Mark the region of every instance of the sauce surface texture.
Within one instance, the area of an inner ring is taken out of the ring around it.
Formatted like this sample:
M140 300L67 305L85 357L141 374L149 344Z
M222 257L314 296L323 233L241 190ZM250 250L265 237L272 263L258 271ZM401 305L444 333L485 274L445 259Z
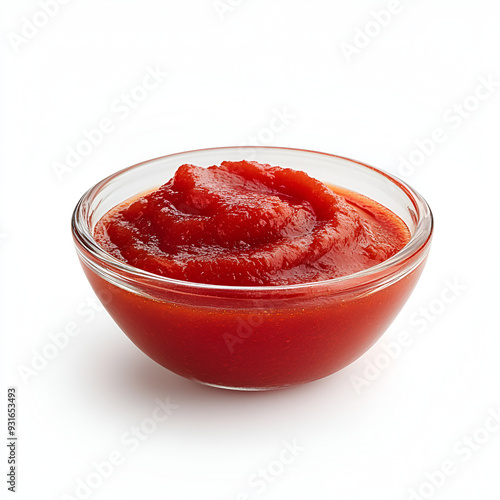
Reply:
M218 166L203 168L187 164L180 166L172 179L154 191L127 201L109 211L95 226L95 240L106 252L131 265L158 275L189 282L233 286L271 286L314 282L352 274L384 261L403 248L410 239L409 230L401 219L388 209L369 198L338 188L330 187L300 171L246 161L232 162L227 161Z

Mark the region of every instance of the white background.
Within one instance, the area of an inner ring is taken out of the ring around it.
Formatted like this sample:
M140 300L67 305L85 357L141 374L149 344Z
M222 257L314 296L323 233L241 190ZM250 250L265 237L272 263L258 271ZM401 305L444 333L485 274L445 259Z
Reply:
M497 0L381 1L260 0L226 1L95 0L71 1L45 17L38 1L1 1L1 240L2 418L0 435L6 436L6 388L14 384L18 390L18 498L29 500L84 498L77 481L100 482L92 463L106 461L112 452L121 453L124 461L87 496L93 499L245 499L363 499L378 500L419 498L499 500L500 425L492 420L500 412L498 302L498 141L500 106L500 5ZM86 303L94 296L77 262L70 233L70 214L82 192L106 175L143 160L188 149L247 144L288 146L329 152L362 160L402 177L425 196L436 215L435 238L426 270L409 302L381 340L367 354L341 372L319 382L281 392L241 393L207 388L179 378L153 363L126 338L104 311L95 311ZM166 398L179 407L135 449L123 442L123 435L152 416L157 400ZM75 167L57 175L54 165L64 159L104 117L112 121L112 129ZM49 361L38 358L56 334L76 326L80 333ZM151 68L169 74L146 95L135 89ZM283 466L277 462L286 442L301 448L292 462ZM143 100L133 109L118 109L117 99L132 91ZM277 111L293 115L278 132L268 129ZM6 491L6 446L1 445L2 497ZM250 482L260 470L273 480L261 488ZM402 331L410 335L410 346L394 347ZM390 19L372 13L393 7ZM412 157L413 168L402 168L402 159ZM437 128L441 144L428 142ZM417 152L417 140L427 148L426 156ZM393 359L383 353L392 345ZM490 80L489 92L480 82ZM444 466L449 474L434 473Z

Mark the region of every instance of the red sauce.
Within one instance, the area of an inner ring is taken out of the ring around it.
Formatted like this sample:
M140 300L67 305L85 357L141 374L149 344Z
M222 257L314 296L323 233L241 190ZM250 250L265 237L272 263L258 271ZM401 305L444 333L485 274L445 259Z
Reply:
M406 225L391 211L370 199L336 187L329 187L302 172L250 162L225 162L219 167L201 168L190 165L182 165L171 180L156 190L127 201L104 215L95 228L95 239L109 253L134 266L160 275L190 282L230 285L272 285L267 289L242 292L235 288L214 291L198 287L161 286L144 278L129 281L122 287L84 262L84 269L92 285L117 323L139 348L163 366L180 375L210 384L238 388L276 388L315 380L341 369L365 352L385 330L408 297L420 274L423 264L380 286L364 279L344 290L342 283L327 282L297 289L273 289L274 285L314 282L354 273L383 261L404 247L410 236ZM406 261L394 266L394 273L410 265Z
M373 266L391 257L408 242L410 234L404 223L391 211L372 200L354 193L330 187L300 171L243 161L204 168L182 164L171 180L153 192L126 202L107 213L98 223L95 232L96 241L109 253L135 267L163 276L185 281L219 285L259 286L266 285L286 285L319 281L351 274Z

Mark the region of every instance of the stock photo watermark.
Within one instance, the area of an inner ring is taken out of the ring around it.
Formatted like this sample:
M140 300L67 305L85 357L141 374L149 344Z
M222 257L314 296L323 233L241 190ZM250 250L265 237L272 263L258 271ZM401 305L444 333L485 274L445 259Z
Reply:
M73 0L41 0L38 2L39 8L32 15L23 17L20 22L20 26L18 32L11 31L6 35L13 50L17 53L39 35L40 32L60 13L62 8Z
M255 135L248 135L246 142L250 145L263 145L263 146L271 144L274 140L276 135L284 131L296 117L296 115L290 112L287 108L287 106L283 106L281 109L273 108L271 117L269 120L267 127L264 127L258 131Z
M385 8L378 10L371 11L371 19L362 25L354 27L354 33L352 39L348 42L343 40L340 44L340 48L348 64L352 61L353 57L358 55L365 49L371 45L374 39L378 38L392 22L395 16L399 15L403 10L403 5L400 0L390 0L387 4Z
M245 340L252 336L255 332L264 322L264 314L260 313L256 313L254 314L250 314L244 317L243 316L236 318L236 328L234 329L234 333L227 332L223 333L223 338L230 353L233 354L239 345L243 344Z
M273 108L271 111L271 117L268 121L267 125L263 127L257 132L246 137L245 141L243 141L243 145L266 146L272 144L275 139L276 135L282 132L296 119L296 115L289 110L287 106L283 106L280 108Z
M273 315L274 313L282 304L267 300L259 302L259 309L257 309L253 312L248 314L237 316L234 327L229 331L225 331L222 336L225 343L230 354L234 354L238 348L240 346L248 339L253 336L264 323L269 314Z
M85 500L91 497L95 491L99 489L106 481L110 479L117 469L125 464L129 456L134 453L158 430L159 426L169 418L173 413L179 409L179 405L171 403L168 396L163 400L157 397L154 401L155 405L150 415L141 420L137 425L132 425L122 433L119 439L119 445L110 451L103 460L91 462L90 467L91 471L83 476L75 479L76 486L71 494L65 493L60 496L60 500Z
M224 20L226 14L231 13L245 1L243 0L213 0L212 5L220 20Z
M111 114L106 115L96 122L94 126L84 129L72 145L67 145L64 159L60 161L54 161L51 166L54 173L59 182L63 181L65 176L74 172L76 168L80 166L85 158L89 157L104 140L117 129L119 123L125 121L135 109L139 107L148 97L154 91L164 82L169 74L157 66L155 68L147 66L140 83L132 87L111 102L109 106Z
M399 358L404 351L414 343L416 339L415 335L424 333L437 319L443 315L448 307L452 304L467 290L467 286L461 282L457 277L452 280L446 279L438 295L432 299L425 305L419 306L417 310L410 315L408 322L409 327L407 331L401 331L394 340L381 342L377 354L363 357L364 366L361 375L350 375L350 381L355 391L359 394L366 388L370 387L382 374L386 370Z
M408 178L414 174L418 168L423 166L434 154L442 144L449 140L453 132L458 131L463 125L468 120L475 114L484 102L492 98L500 87L500 82L491 74L486 77L479 76L473 91L468 94L461 100L445 110L442 116L442 124L436 127L427 135L414 141L415 146L408 154L399 156L397 170L399 175L404 178Z
M283 106L280 108L273 108L271 111L271 116L266 125L253 134L248 135L242 144L241 152L248 161L254 160L257 152L250 147L255 145L255 147L272 145L277 135L281 133L290 126L297 116L289 110L287 106Z
M11 492L16 492L17 480L17 467L18 457L17 446L18 442L17 427L17 419L18 415L17 410L17 388L12 386L7 388L7 446L8 450L7 461L7 489Z
M102 295L99 300L95 297L90 297L78 303L74 309L74 317L55 331L48 333L46 342L40 348L31 350L30 359L27 363L17 365L17 369L22 381L27 385L35 379L71 344L72 340L81 334L83 324L88 324L94 321L98 314L104 310L102 303L108 303L112 298Z
M475 428L472 432L465 433L453 443L451 450L451 457L444 460L431 470L425 473L423 481L417 487L408 489L408 493L407 500L427 500L433 497L439 490L445 486L452 476L456 475L462 466L471 460L500 430L500 406L489 409L486 416L480 425Z
M248 476L247 481L247 487L236 495L235 500L249 500L254 497L262 494L286 471L287 467L296 461L305 450L305 447L299 444L294 440L284 442L276 458L270 461L264 466L259 468Z

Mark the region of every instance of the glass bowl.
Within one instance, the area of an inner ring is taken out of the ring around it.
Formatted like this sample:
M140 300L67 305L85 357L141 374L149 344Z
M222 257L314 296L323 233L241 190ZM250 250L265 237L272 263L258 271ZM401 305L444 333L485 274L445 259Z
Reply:
M244 390L260 390L275 389L308 382L330 375L351 363L371 347L388 327L406 301L418 280L428 255L433 227L432 214L425 200L407 184L385 172L359 162L329 154L289 148L248 146L205 149L174 154L151 160L122 170L106 178L87 191L77 204L72 219L72 231L79 259L90 284L111 316L128 337L148 356L169 370L187 378L212 386ZM392 210L406 223L411 233L411 239L402 250L384 262L355 274L318 282L284 286L219 286L186 282L158 276L131 266L109 255L96 244L93 234L96 223L111 208L131 197L158 187L171 178L178 167L185 163L206 166L243 159L302 170L321 181L365 195Z

